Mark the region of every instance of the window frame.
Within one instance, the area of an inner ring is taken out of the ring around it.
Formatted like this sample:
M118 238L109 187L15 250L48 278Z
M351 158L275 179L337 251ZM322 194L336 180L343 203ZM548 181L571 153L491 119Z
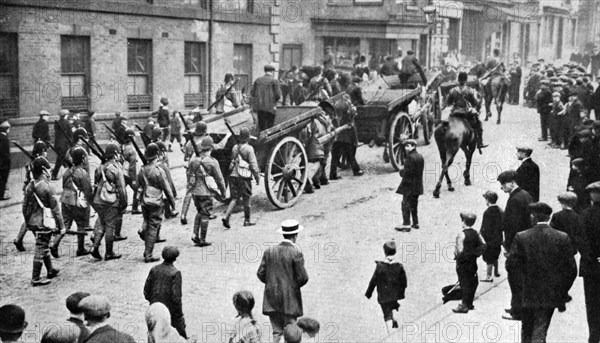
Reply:
M240 92L246 86L246 92L249 92L253 82L253 78L252 74L253 68L253 44L234 43L233 56L233 67L234 77L237 79L242 79L242 77L247 77L247 81L246 85L239 85ZM245 53L249 53L247 74L243 73L240 73L241 69L237 65L236 59L237 55L236 52L236 48L245 48Z
M134 86L133 94L127 94L128 109L134 111L152 110L153 80L153 41L150 39L127 38L127 72L128 82L127 91L129 91L129 84L131 79L133 78ZM144 72L140 72L136 70L131 70L132 61L129 60L132 56L130 51L130 46L135 46L134 57L142 56L138 53L140 46L146 50L144 53L146 58L146 62L145 66L147 70ZM146 76L146 92L137 94L136 77L140 76Z
M282 44L281 55L281 64L282 68L281 69L286 71L290 69L292 65L297 65L299 69L300 68L302 67L303 55L303 45L301 44ZM290 63L288 68L285 64L285 51L287 50L292 50ZM293 56L294 56L293 51L298 49L299 53L299 58L300 62L294 63Z
M206 84L206 68L207 50L205 42L189 41L184 41L184 83L185 81L184 90L184 108L194 108L197 106L204 107L206 102L205 94ZM199 64L199 70L196 72L188 70L188 54L193 55L192 47L197 47ZM200 76L199 93L187 93L189 88L190 88L188 83L192 81L187 78L197 77ZM196 99L199 103L194 103Z
M0 32L0 40L7 43L8 59L8 63L5 64L9 66L7 72L0 72L0 75L4 75L11 78L9 89L9 97L5 98L0 98L0 117L4 118L11 117L15 117L19 116L19 61L18 40L19 38L17 33L9 32Z
M90 36L74 35L60 35L61 85L61 106L66 109L73 111L84 111L89 109L90 102L91 68L91 59ZM83 84L81 88L82 95L75 95L73 91L72 77L83 77ZM73 70L75 49L80 51L82 60L80 62L82 66L82 70ZM68 87L68 96L63 96L64 91L64 87ZM66 85L62 82L65 77L69 80Z

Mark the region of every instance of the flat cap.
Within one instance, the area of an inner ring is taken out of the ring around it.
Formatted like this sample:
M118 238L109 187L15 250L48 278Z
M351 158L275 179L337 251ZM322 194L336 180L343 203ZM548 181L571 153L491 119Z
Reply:
M585 161L583 158L576 158L571 161L571 164L576 167L582 167Z
M45 110L41 110L39 113L39 116L49 116L50 114L49 112Z
M85 298L89 296L90 296L90 294L85 292L78 292L71 294L66 300L66 306L68 310L72 313L78 314L83 312L80 306L80 302Z
M529 205L529 208L532 214L538 214L551 215L553 211L551 207L547 204L543 202L537 202Z
M5 121L0 124L0 129L6 129L11 127L11 126L8 121Z
M269 64L268 64L264 66L264 71L266 72L271 71L275 71L275 67Z
M384 243L384 249L395 250L396 250L396 244L394 240L393 239Z
M167 105L169 102L168 98L164 97L163 96L160 100L160 101L163 105Z
M107 315L110 313L111 306L107 297L98 295L91 295L81 300L79 307L83 310L84 314L89 315L96 317L99 317Z
M509 182L512 182L516 180L517 174L515 170L508 170L499 174L497 178L497 181L501 183L501 184Z
M69 115L70 111L69 113L69 110L65 109L63 109L59 111L59 115L62 117L68 115Z
M550 81L547 79L542 79L540 82L540 84L544 84L546 85L550 84Z
M474 213L470 212L461 212L460 215L461 220L466 221L472 221L474 222L477 218L477 217Z
M600 192L600 181L598 181L593 183L592 183L587 186L585 190L592 191Z
M577 134L578 137L581 138L591 138L593 137L593 133L588 129L583 129L585 130L580 130Z

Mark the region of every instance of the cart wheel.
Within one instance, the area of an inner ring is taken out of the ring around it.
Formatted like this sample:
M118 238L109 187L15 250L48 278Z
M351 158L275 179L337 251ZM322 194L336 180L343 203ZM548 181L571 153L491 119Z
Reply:
M307 167L308 162L306 153L304 147L298 139L289 135L280 141L271 149L265 172L265 189L268 197L272 204L281 209L290 207L296 203L303 191L307 181L308 172Z
M405 160L405 152L402 145L404 141L413 137L413 125L407 113L405 112L399 112L394 118L390 127L390 131L388 137L388 154L393 165L396 170L400 170Z

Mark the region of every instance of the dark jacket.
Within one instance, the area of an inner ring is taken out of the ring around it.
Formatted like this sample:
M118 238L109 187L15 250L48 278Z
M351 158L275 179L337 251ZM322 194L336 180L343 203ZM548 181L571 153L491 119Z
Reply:
M150 271L145 283L144 290L144 298L152 304L156 302L162 302L169 310L172 317L178 317L183 316L182 307L182 279L181 272L178 270L170 263L163 262L162 264L153 267Z
M521 67L517 66L517 67L511 69L510 72L510 79L511 83L516 84L520 84L522 75L522 71Z
M271 246L263 255L261 263L257 273L258 279L265 284L263 303L263 314L267 315L275 313L282 313L291 316L299 317L303 315L302 298L300 289L308 282L308 276L304 266L304 258L301 249L296 244L289 241L283 241L279 245Z
M564 209L560 211L553 214L550 222L550 226L559 231L566 233L569 237L573 246L573 254L576 254L577 252L575 245L575 233L581 230L580 227L582 223L580 215L571 209L569 210Z
M571 243L567 234L554 229L547 224L538 224L531 229L516 234L507 261L507 270L515 275L517 280L522 280L523 291L522 296L522 305L526 308L554 308L564 305L568 293L577 275L577 266L571 250Z
M80 329L80 334L77 343L82 343L87 339L90 334L90 332L86 325L85 326L84 322L77 318L70 318L66 320L76 326Z
M549 88L544 88L537 94L536 95L536 99L537 109L538 113L543 114L550 114L552 110L553 101L552 92Z
M393 61L388 61L384 62L380 70L381 75L386 76L397 75L400 71L399 67L397 62L392 60Z
M579 275L583 277L590 276L600 276L600 263L597 261L600 256L600 204L594 203L592 206L584 210L581 216L582 218L582 224L579 229L575 234L575 237L577 248L581 256Z
M61 118L54 122L54 126L55 142L54 146L59 152L64 153L70 148L69 140L72 140L72 132L71 127L67 119ZM67 139L58 126L62 127L68 138Z
M162 107L158 110L157 121L158 123L161 128L165 128L169 126L170 122L170 119L169 110L161 106Z
M529 193L532 198L533 202L539 202L540 173L539 166L529 158L524 160L517 170L517 177L516 181L519 187L520 187Z
M32 132L32 137L35 143L39 140L46 141L50 142L49 126L48 122L40 118L34 125Z
M406 156L404 167L400 172L402 179L396 193L406 195L423 195L423 182L424 160L421 154L419 154L415 149Z
M99 328L92 332L85 341L85 343L136 343L133 337L127 334L118 331L111 326L107 325Z
M121 165L117 162L108 161L95 169L95 184L97 188L93 203L98 205L102 205L112 207L117 207L123 209L127 208L127 195L123 172ZM116 201L109 203L101 199L101 187L105 187L102 174L102 170L104 170L104 174L107 182L113 187L115 193L117 194Z
M402 264L396 261L376 261L376 268L372 277L365 295L367 298L371 298L373 292L377 287L378 297L378 303L382 304L385 303L400 300L405 298L405 290L407 287L407 279L405 271Z
M95 137L96 129L96 123L93 117L88 116L83 122L83 126L84 128L87 132L90 138L91 137Z
M263 111L272 113L276 113L276 104L282 95L278 80L267 74L255 80L251 91L251 95L253 100L253 111Z
M532 199L529 193L521 188L517 187L510 195L506 205L504 219L502 223L502 230L504 234L504 243L503 245L506 251L510 251L511 246L514 238L517 233L531 228L529 204L532 203Z
M2 132L0 134L0 170L10 170L11 164L10 146L10 142L6 133Z
M482 218L480 233L488 246L500 246L502 243L502 224L504 216L504 212L502 210L499 206L489 206L484 212Z

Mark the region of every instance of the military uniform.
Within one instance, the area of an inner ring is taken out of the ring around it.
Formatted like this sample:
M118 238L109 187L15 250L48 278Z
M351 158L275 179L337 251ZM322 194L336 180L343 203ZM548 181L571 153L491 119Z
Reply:
M10 143L6 131L0 131L0 200L6 200L5 195L6 186L10 172L11 166Z
M191 159L188 169L188 173L193 176L193 186L191 190L195 205L198 211L194 223L194 235L193 242L201 246L209 244L205 241L207 233L209 220L211 214L213 193L209 189L205 180L206 175L211 176L215 179L221 193L224 197L226 189L223 177L217 161L213 158L209 156L210 152L203 151L200 155ZM201 236L198 237L199 230L201 230ZM213 141L208 137L211 142Z
M478 145L482 147L482 136L483 130L481 122L479 119L479 112L481 105L477 98L476 91L466 85L459 85L450 90L447 100L447 105L452 105L451 115L463 118L468 120L474 130L478 141Z
M136 214L139 210L139 204L137 182L138 164L137 166L138 157L137 152L131 142L127 142L122 146L124 179L126 184L133 190L133 194L132 213Z
M233 159L231 173L229 180L231 195L231 201L228 206L225 216L223 220L225 226L229 227L229 218L235 207L239 198L242 198L244 210L244 225L248 226L252 224L250 221L250 198L252 194L252 175L257 181L260 178L257 160L253 147L246 143L242 143L234 146L232 150ZM238 157L248 163L251 173L250 177L242 177L238 172L238 163L236 159Z
M64 157L65 159L66 154L70 147L69 145L69 141L72 137L72 133L71 126L65 116L63 116L57 121L55 121L54 126L55 138L54 147L56 150L57 156L54 168L52 171L52 179L56 179L59 171L65 162ZM59 127L60 126L67 135L67 137L63 134Z
M55 192L53 188L48 181L47 176L42 173L33 181L27 186L22 208L24 217L29 229L36 235L35 252L33 263L32 281L33 285L43 284L40 276L43 263L48 273L48 279L53 278L59 271L53 268L50 254L49 245L53 229L49 228L44 225L44 210L40 205L51 210L56 226L56 231L62 231L64 228L64 224L60 209L54 196Z
M193 187L193 180L190 185L190 179L194 180L193 179L193 173L190 177L189 166L186 173L188 183L187 181L186 193L183 200L181 215L182 221L184 224L187 223L187 215L189 208L191 202L193 197L191 190ZM185 145L184 152L184 161L189 163L190 160L195 154L192 143L188 141ZM193 138L199 148L204 135L197 135L195 134Z
M154 259L152 254L155 243L157 239L162 220L163 209L163 193L165 194L170 206L174 207L175 201L171 188L167 183L166 176L163 169L159 167L156 160L152 160L142 167L138 175L138 187L140 190L140 201L142 206L143 224L140 234L144 239L145 243L144 258L146 262L150 262ZM160 195L154 193L160 192Z
M76 224L79 232L84 232L89 225L89 206L93 201L94 196L89 175L83 165L74 166L67 170L63 175L63 192L61 197L62 213L66 230L70 230L73 220ZM85 255L84 239L84 235L78 235L78 241L77 256ZM50 249L55 251L52 253L57 257L57 251L60 243L64 236L64 232L56 237ZM83 193L84 201L79 200L79 193Z
M127 207L127 196L122 168L117 161L108 161L96 169L95 178L95 183L97 187L96 193L93 201L94 207L98 215L98 220L100 224L95 226L93 252L95 258L100 257L98 251L102 238L106 235L105 240L106 248L105 255L105 259L109 259L114 255L113 246L116 227L123 214L124 209ZM116 200L112 201L108 201L102 198L102 187L106 187L105 183L110 184L116 194Z

